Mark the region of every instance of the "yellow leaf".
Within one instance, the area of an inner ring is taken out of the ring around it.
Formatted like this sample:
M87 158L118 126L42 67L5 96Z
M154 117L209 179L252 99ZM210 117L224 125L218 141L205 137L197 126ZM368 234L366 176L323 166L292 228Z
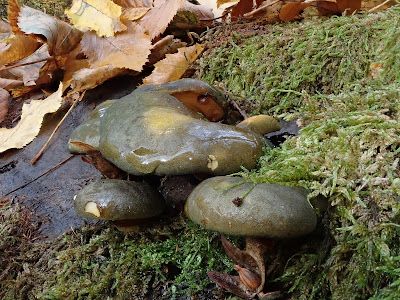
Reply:
M19 60L26 57L30 55L37 49L38 45L37 41L33 38L29 36L19 34L10 38L9 44L0 50L0 66Z
M201 44L195 44L195 45L178 49L178 53L172 54L167 54L165 59L162 60L155 64L155 68L152 74L147 77L142 81L144 85L156 84L160 84L180 79L188 67L198 56L202 52L204 48Z
M137 7L133 8L127 8L123 10L121 18L122 20L131 21L137 20L143 17L150 9L150 7Z
M164 32L168 25L176 14L178 10L185 4L185 0L161 0L163 1L158 1L154 3L155 7L150 10L145 16L138 21L139 24L144 27L149 34L151 39L152 39Z
M73 0L72 7L66 11L67 16L71 18L72 22L77 28L95 30L99 36L108 36L106 37L114 36L115 32L126 30L126 27L120 20L122 8L114 3L110 0Z
M92 68L96 68L109 65L118 68L126 68L141 72L143 66L148 60L148 58L152 45L149 37L140 26L131 26L128 30L113 37L105 38L101 38L94 34L95 33L88 32L82 37L81 46L83 51L87 57Z
M46 114L55 112L60 108L62 100L62 84L60 84L59 89L54 93L45 99L43 100L33 100L29 103L23 105L21 119L16 126L10 129L0 128L0 153L13 148L22 148L32 141L38 134L40 130L43 119Z

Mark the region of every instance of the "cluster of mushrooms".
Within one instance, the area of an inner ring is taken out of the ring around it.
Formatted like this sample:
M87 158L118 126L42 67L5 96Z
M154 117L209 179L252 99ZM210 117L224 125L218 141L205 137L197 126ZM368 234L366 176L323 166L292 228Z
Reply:
M133 176L155 175L164 176L195 174L207 174L208 178L197 185L187 198L184 209L186 217L205 228L225 234L245 236L249 251L236 249L226 238L222 239L225 249L236 265L239 277L209 271L209 277L219 285L244 298L267 297L263 292L265 280L265 268L262 257L262 238L289 238L309 234L315 229L317 221L315 212L307 200L307 190L265 183L255 185L242 178L224 176L241 170L254 168L258 157L262 155L264 147L270 147L262 135L279 129L279 124L274 118L262 115L247 119L235 126L216 122L225 118L228 110L228 104L223 94L203 81L192 79L182 79L162 85L142 86L123 98L104 102L95 109L87 121L75 129L69 140L69 150L73 153L98 153L111 164ZM108 179L97 180L84 188L75 197L74 206L78 215L83 217L137 224L161 215L167 206L157 188L143 181Z

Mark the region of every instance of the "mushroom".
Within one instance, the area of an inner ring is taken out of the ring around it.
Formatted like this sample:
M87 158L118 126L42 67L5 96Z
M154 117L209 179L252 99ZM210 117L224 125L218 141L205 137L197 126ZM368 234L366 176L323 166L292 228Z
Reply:
M158 175L178 175L198 173L221 175L233 173L241 170L241 166L250 169L255 167L257 158L261 156L264 145L262 136L244 129L233 126L205 121L198 118L176 98L170 95L156 91L138 91L124 97L109 107L100 123L100 151L103 156L121 169L133 175L153 174Z
M265 183L255 184L246 181L242 178L222 176L218 176L205 180L196 187L189 196L185 205L185 214L191 220L205 228L225 234L242 236L246 237L246 251L239 250L230 243L227 239L223 238L223 246L236 265L235 269L239 271L239 277L232 276L211 271L208 276L216 283L238 295L245 298L252 298L261 294L265 283L265 269L263 255L266 244L271 244L271 239L291 238L305 235L310 233L315 229L317 222L316 214L307 200L308 193L305 189ZM260 281L255 280L259 275ZM254 288L258 283L258 288Z
M111 179L104 179L93 182L79 191L74 200L74 208L78 215L82 217L104 220L117 221L117 226L122 220L126 222L129 220L136 224L147 221L151 218L159 215L165 210L165 201L155 189L146 183L123 180Z

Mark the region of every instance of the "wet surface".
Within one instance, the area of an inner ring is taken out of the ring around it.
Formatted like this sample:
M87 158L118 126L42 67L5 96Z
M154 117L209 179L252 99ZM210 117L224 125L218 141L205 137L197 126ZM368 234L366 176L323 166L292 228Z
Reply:
M131 92L136 87L135 77L123 77L112 80L93 90L87 92L85 98L78 104L67 118L53 138L47 149L35 165L31 165L30 161L40 150L60 120L67 110L46 117L39 135L32 143L20 150L10 150L0 155L0 197L36 178L66 159L71 155L68 151L67 146L68 139L73 129L85 120L96 105L108 99L119 98ZM44 220L41 230L41 234L51 237L57 236L72 228L82 225L84 220L76 215L73 206L73 197L83 186L102 175L92 166L82 161L80 157L76 156L64 164L24 187L10 194L10 198L34 210L38 216Z

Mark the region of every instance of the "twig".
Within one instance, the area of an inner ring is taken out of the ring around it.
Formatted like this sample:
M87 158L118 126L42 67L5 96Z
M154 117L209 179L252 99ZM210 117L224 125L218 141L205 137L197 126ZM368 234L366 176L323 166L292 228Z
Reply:
M47 171L43 173L37 177L22 185L7 193L3 196L7 196L16 191L25 187L31 183L44 176L55 169L69 161L71 159L75 157L76 156L72 155L71 156L54 166Z
M247 113L243 110L241 109L237 103L230 94L225 86L220 87L222 88L229 99L233 105L243 117L245 119L249 118L248 117Z
M368 12L372 12L378 9L388 3L392 1L393 0L387 0L382 3L370 9Z
M0 69L0 73L2 71L11 69L24 66L38 63L44 61L51 60L49 59L54 59L53 55L52 57L51 55L50 57L34 61L21 64L17 65L8 66Z
M74 100L73 104L71 106L67 112L55 128L50 136L47 141L39 152L35 157L31 159L30 163L33 165L34 165L44 152L51 140L69 114L70 114L73 109L77 104L83 97L85 93L85 90L81 95L78 100Z

